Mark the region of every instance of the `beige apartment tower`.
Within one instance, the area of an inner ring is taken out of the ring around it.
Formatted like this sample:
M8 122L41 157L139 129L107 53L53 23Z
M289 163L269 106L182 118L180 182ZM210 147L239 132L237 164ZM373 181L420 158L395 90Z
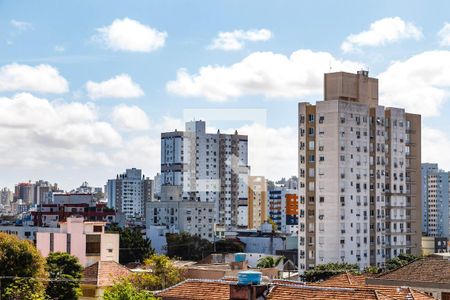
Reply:
M267 219L267 185L266 180L264 176L249 176L248 179L248 229L259 229L262 223L264 223Z
M378 79L368 77L368 71L360 71L356 74L341 72L324 74L324 101L318 101L315 105L307 103L299 103L299 129L298 133L299 145L298 163L299 183L299 268L300 272L320 264L334 262L356 263L362 269L372 264L383 268L386 260L403 253L420 254L421 221L421 119L420 115L406 113L403 108L389 108L378 105Z

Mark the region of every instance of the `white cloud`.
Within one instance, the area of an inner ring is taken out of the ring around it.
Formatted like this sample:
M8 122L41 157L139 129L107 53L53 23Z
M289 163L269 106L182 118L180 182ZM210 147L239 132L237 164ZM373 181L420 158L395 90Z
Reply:
M297 100L302 97L322 94L323 74L330 71L330 67L335 71L349 71L354 72L362 67L362 64L335 58L328 52L314 52L310 50L298 50L288 56L271 52L254 52L241 61L229 66L214 66L210 65L200 68L197 74L190 74L184 69L178 69L176 80L168 82L166 87L169 92L186 97L204 97L212 101L222 102L245 95L262 95L268 98L289 98Z
M271 39L272 35L271 31L267 29L256 29L247 31L241 30L236 30L229 32L219 32L218 36L214 39L208 47L210 49L219 49L227 51L233 51L242 49L244 47L245 41L249 41L253 42L258 41L266 41Z
M68 91L69 85L66 79L60 75L57 69L49 65L44 64L38 65L34 67L32 66L14 63L2 66L0 69L0 92L13 91L25 91L47 93L64 93Z
M381 46L401 40L408 39L413 39L418 40L422 38L422 30L413 24L414 23L407 22L398 17L391 18L384 18L376 21L371 24L369 29L356 34L349 35L341 45L342 52L351 52L358 51L360 47L370 47Z
M447 23L447 21L438 33L438 35L440 39L440 45L443 46L450 46L450 23Z
M422 128L422 162L438 163L440 168L447 170L450 170L450 156L446 155L443 155L443 153L448 153L448 149L450 149L450 137L447 132L437 129L426 126Z
M86 88L88 96L92 99L111 98L135 98L140 97L144 95L144 93L138 84L132 81L131 77L127 74L120 74L108 80L97 83L98 82L88 81L86 84Z
M150 52L158 49L164 46L167 35L167 32L162 32L134 20L127 18L122 19L115 19L111 25L97 29L97 34L93 36L93 40L101 42L107 47L115 51L146 52Z
M114 107L112 113L112 119L118 126L127 130L148 130L150 127L150 121L145 112L137 106L118 105Z
M12 19L10 22L11 26L12 26L17 29L21 31L32 30L33 28L32 24L28 22L20 21Z
M405 107L407 111L421 114L424 116L430 116L437 115L449 96L450 80L450 51L428 51L413 56L404 61L398 61L391 64L386 71L378 75L380 86L380 97L382 105L402 107Z
M50 101L46 99L36 97L28 93L19 93L10 98L4 97L0 98L0 138L5 141L0 147L0 165L31 168L53 165L61 163L84 165L92 163L109 165L113 162L104 153L104 149L113 149L122 146L122 138L109 123L104 122L99 119L94 105L75 102L68 103L60 101Z

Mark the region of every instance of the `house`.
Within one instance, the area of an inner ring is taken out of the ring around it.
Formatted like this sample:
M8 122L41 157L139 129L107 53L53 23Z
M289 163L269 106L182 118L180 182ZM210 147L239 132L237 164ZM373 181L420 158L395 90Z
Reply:
M114 285L114 282L124 277L128 276L133 273L127 268L114 261L99 261L84 269L83 272L83 277L81 285L82 295L79 299L81 300L102 299L105 289L109 287Z
M395 286L408 286L426 293L433 296L438 299L446 300L450 300L450 255L447 253L433 255L416 260L406 265L379 275L373 278L367 278L365 283L372 285Z

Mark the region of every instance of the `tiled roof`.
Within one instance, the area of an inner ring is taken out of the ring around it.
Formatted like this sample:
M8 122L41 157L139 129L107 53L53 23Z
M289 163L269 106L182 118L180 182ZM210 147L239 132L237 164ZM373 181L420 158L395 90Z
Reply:
M433 299L433 298L419 291L406 287L387 286L381 285L376 285L366 284L365 279L367 278L363 275L355 275L351 273L347 272L347 273L340 274L318 283L311 285L325 286L329 287L358 288L362 288L369 289L377 291L379 295L383 295L389 297L389 299L421 299Z
M446 284L450 284L450 261L445 258L429 256L412 262L408 264L388 272L379 275L371 280L374 281L377 279L386 280L390 280L414 282L428 282Z
M382 295L378 295L375 290L363 289L336 288L312 286L288 285L275 285L271 290L266 300L276 300L280 299L287 300L293 300L314 299L318 300L339 299L351 299L356 300L363 299L386 300L393 299Z
M167 298L172 299L210 300L212 299L217 300L229 300L230 296L230 282L209 280L199 280L191 279L182 282L176 285L164 290L155 293L155 296L165 299Z
M114 261L100 261L88 267L83 270L83 284L86 284L100 286L112 286L116 280L131 274L131 272L129 269Z

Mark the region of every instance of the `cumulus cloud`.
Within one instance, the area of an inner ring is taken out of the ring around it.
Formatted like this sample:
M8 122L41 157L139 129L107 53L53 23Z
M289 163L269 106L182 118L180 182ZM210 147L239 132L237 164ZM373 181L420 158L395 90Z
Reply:
M137 106L118 105L114 107L112 113L112 119L118 126L127 130L148 130L150 127L150 121L146 113L141 109Z
M229 66L222 66L210 65L200 68L196 74L191 74L185 69L178 70L176 79L167 83L166 88L171 93L187 97L204 97L209 100L220 102L247 95L260 95L270 98L289 98L298 100L302 97L320 94L322 90L323 74L330 71L330 67L334 71L349 71L354 72L363 66L359 63L335 58L328 52L314 52L310 50L298 50L288 56L271 52L254 52L241 61Z
M164 46L167 35L166 32L159 31L147 25L142 24L138 21L127 18L122 19L115 19L111 25L103 27L97 29L97 34L93 36L93 40L103 43L107 47L115 51L144 52L149 52L154 51Z
M5 141L0 148L0 165L31 168L38 166L55 164L63 160L78 164L99 163L110 164L111 162L106 156L102 149L120 147L122 143L122 138L110 124L100 120L98 116L94 105L75 102L50 101L46 99L36 97L28 93L19 93L10 98L6 97L0 98L0 138Z
M403 61L393 62L385 71L378 75L380 82L380 96L382 104L390 106L405 107L408 112L419 113L425 116L430 116L437 115L449 96L450 80L450 51L428 51L413 56Z
M440 39L440 45L443 46L450 46L450 23L447 23L447 21L438 33L438 35Z
M32 24L28 22L22 21L20 21L12 19L10 22L11 26L12 26L17 29L21 31L32 30L33 28Z
M372 47L381 46L401 40L410 39L418 40L422 38L422 30L412 23L404 21L399 17L394 17L392 18L384 18L376 21L371 24L369 29L356 34L349 35L341 45L342 52L354 52L360 50L361 47Z
M135 98L140 97L144 95L144 93L138 84L134 82L128 74L120 74L108 80L97 83L98 82L88 81L86 84L86 88L88 96L92 99L111 98Z
M58 70L50 65L44 64L38 65L34 67L27 65L13 63L13 64L4 65L0 69L0 92L15 91L23 91L47 93L66 93L69 89L69 85L66 79L60 75Z
M211 43L208 47L210 49L219 49L227 51L233 51L242 49L245 45L245 41L249 41L253 42L260 41L266 41L271 39L272 35L271 31L267 29L257 29L248 31L240 30L236 30L229 32L219 32L218 36L213 39Z
M450 148L450 137L448 133L444 131L430 127L426 126L422 128L422 162L433 162L438 163L440 168L447 170L450 170L450 156L441 154L447 153Z

